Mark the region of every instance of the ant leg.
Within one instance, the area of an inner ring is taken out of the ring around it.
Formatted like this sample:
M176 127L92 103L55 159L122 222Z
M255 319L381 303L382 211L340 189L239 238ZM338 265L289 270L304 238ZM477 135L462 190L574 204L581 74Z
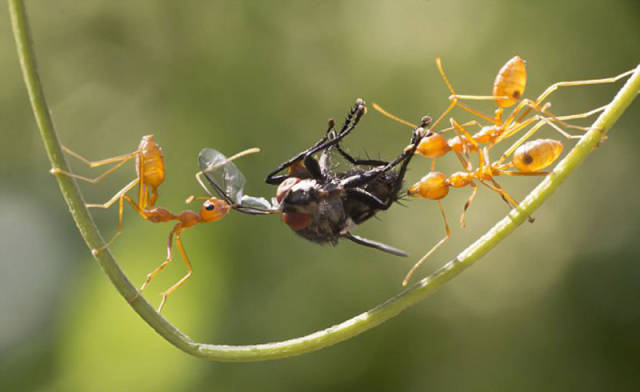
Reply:
M110 246L121 233L123 229L123 222L124 200L126 197L129 201L135 205L125 193L119 198L118 217L118 227L116 232L112 238L101 246L102 247L92 249L91 251L92 255L96 256L102 251Z
M520 208L519 203L501 186L492 178L488 179L491 183L491 184L481 181L484 185L491 189L500 194L500 195L507 203L511 207L518 209ZM534 223L535 219L529 215L528 218L529 223Z
M601 112L605 110L609 105L609 104L600 107L584 113L575 114L571 115L560 116L556 116L553 118L560 120L571 120L578 119L587 118L593 115Z
M148 204L149 192L144 181L143 182L144 177L143 173L145 173L144 162L145 160L141 158L137 160L137 172L140 179L138 195L138 205L141 210L146 208Z
M465 203L463 209L460 220L461 227L466 227L465 219L465 215L473 200L476 196L478 190L478 186L473 182L469 182L471 183L469 185L473 188L472 192L470 196Z
M489 96L482 96L460 95L456 94L444 71L440 57L436 57L436 65L439 71L439 72L451 94L449 98L450 102L449 106L433 124L433 129L444 117L448 113L456 106L490 122L499 125L499 121L492 117L481 113L459 102L461 100L494 100L501 97Z
M111 163L118 162L116 165L110 168L100 175L94 178L90 178L59 169L60 168L53 168L49 170L52 175L60 174L64 174L70 177L85 181L94 184L98 183L107 176L122 166L131 159L136 156L137 152L125 155L114 157L99 161L89 161L80 155L67 148L62 146L64 152L80 160L91 167L97 167Z
M590 85L605 84L614 83L621 79L630 75L636 70L634 69L625 72L616 76L607 78L586 80L576 81L567 81L559 82L555 83L550 86L536 99L535 103L539 104L543 101L552 93L559 88L564 87Z
M157 187L151 187L151 194L149 202L146 204L145 205L145 209L149 207L154 207L157 201L158 195Z
M458 159L466 172L471 172L472 170L472 164L469 156L467 155L466 157L462 155L462 153L455 151L454 152L455 154ZM432 166L431 171L435 171L435 160L436 159L432 160Z
M437 249L445 242L449 239L450 235L450 231L442 204L440 200L437 200L444 223L446 235L421 258L410 270L405 277L402 283L403 286L407 286L408 282L411 278L415 272L435 251Z
M538 105L542 102L551 94L558 89L562 87L566 87L588 85L592 85L614 83L623 78L632 74L635 70L635 69L625 72L616 76L608 78L596 79L577 81L569 81L559 82L555 83L550 86L535 100L535 104ZM530 109L525 112L525 116Z
M564 136L568 138L580 138L582 135L571 135L565 132L555 125L553 122L557 122L562 126L566 128L575 129L583 131L587 131L590 127L585 127L569 124L563 120L548 111L547 107L551 105L548 103L540 107L539 104L529 99L523 99L506 120L504 121L503 126L508 129L510 124L514 121L517 114L523 108L527 107L523 114L516 120L516 123L521 123L531 110L533 110L546 116L550 122L549 124L553 126ZM538 115L531 118L543 118L543 115ZM590 115L598 112L586 112ZM580 113L576 116L582 115ZM601 109L599 108L595 110ZM575 117L578 118L582 117Z
M385 110L377 104L376 103L372 103L373 108L384 116L395 121L408 126L412 128L416 128L418 126L405 120Z
M500 173L505 175L512 176L546 176L550 174L549 172L529 172L509 171L503 171Z
M459 125L461 125L463 127L478 126L476 127L482 128L483 126L481 123L476 120L472 120ZM450 127L442 129L436 132L440 133L444 133L456 129L453 127Z
M176 283L168 289L162 293L162 299L157 311L160 313L166 301L168 296L183 284L192 274L192 268L191 264L182 244L182 243L179 231L176 235L176 242L179 251L186 265L188 270L187 274Z
M140 291L143 291L149 284L153 277L168 265L172 260L172 253L173 237L176 232L182 228L180 222L174 226L174 227L170 233L168 238L167 249L167 256L166 260L155 269L147 275L146 279L142 286L141 285Z
M67 154L74 157L87 165L91 167L97 167L112 163L119 162L124 160L127 161L132 158L136 156L140 151L135 151L131 153L121 155L103 159L95 161L91 161L87 159L81 155L71 150L65 146L62 146L62 150Z
M518 123L514 126L510 128L504 129L505 132L499 135L494 144L497 144L506 139L512 136L521 130L525 128L534 122L539 121L541 117L537 116L534 116L521 123Z
M504 152L499 160L498 159L497 165L501 165L519 146L527 140L544 125L549 123L546 119L542 118L528 131L519 139L515 142Z
M466 145L466 141L472 144L475 149L479 151L479 146L471 134L454 119L450 117L450 122L453 128L457 135L460 139L463 145L463 151L468 161L470 161L470 158L468 154L468 150ZM483 166L482 156L480 156L480 166Z
M504 200L508 203L510 207L519 208L519 203L502 188L493 178L488 180L492 182L488 184L485 180L480 182L492 190L493 190L501 195Z
M108 201L103 204L86 204L86 208L101 208L106 209L110 207L117 201L126 193L130 190L137 185L140 180L141 179L137 178L133 180L119 191Z
M569 138L573 138L572 136L565 133L548 119L544 117L540 117L538 122L526 133L519 139L510 146L503 154L496 164L499 165L503 164L506 159L523 143L527 140L545 124L549 125L557 131ZM506 136L511 136L515 131L510 133ZM500 141L504 139L504 136L498 140Z

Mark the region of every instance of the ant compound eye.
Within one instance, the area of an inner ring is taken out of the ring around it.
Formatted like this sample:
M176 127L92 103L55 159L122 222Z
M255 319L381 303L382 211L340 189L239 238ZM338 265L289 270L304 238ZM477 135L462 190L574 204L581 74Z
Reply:
M215 206L211 203L207 201L204 206L207 211L211 211L215 209Z

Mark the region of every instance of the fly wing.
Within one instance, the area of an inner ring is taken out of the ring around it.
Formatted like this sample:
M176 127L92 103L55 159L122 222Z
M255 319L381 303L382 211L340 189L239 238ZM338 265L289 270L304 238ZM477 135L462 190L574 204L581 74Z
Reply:
M201 151L198 158L200 169L215 192L223 199L231 204L240 204L243 194L244 187L246 183L246 178L233 162L228 160L226 156L214 149L210 148L206 148Z
M201 151L199 155L199 167L213 190L218 196L234 206L235 210L249 214L260 215L265 214L269 214L278 212L277 208L264 198L245 195L243 194L246 183L246 178L234 163L217 150L210 148L206 148Z

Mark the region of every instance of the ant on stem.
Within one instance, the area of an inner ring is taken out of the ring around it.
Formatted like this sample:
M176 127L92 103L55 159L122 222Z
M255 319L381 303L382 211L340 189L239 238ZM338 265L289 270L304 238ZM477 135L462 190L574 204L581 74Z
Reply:
M62 146L64 152L93 168L113 163L117 163L96 178L90 178L56 168L49 170L52 175L62 174L94 184L98 183L129 161L135 158L136 162L136 178L130 182L117 192L106 202L102 204L86 204L87 208L108 208L119 200L118 227L116 234L102 246L92 250L92 254L96 255L110 245L122 233L123 209L123 202L127 193L137 185L139 185L138 197L135 206L136 211L141 211L155 206L158 196L158 189L165 179L165 168L164 159L161 148L155 141L153 135L144 135L141 140L137 149L130 153L95 161L91 161L76 153L66 147Z
M472 192L465 204L461 218L461 223L464 228L464 214L477 193L478 187L475 181L498 193L509 205L518 208L519 204L493 178L501 175L516 176L545 176L550 173L539 171L548 167L561 155L563 147L561 142L551 139L538 139L527 142L516 149L512 161L507 164L489 162L488 147L483 147L479 153L479 167L474 170L469 160L466 164L465 170L454 173L448 177L441 172L431 171L419 181L408 189L408 195L412 197L419 197L437 201L443 218L446 235L428 251L411 269L404 278L402 285L406 286L414 273L450 236L450 231L441 200L448 195L450 187L459 188L467 186L472 187ZM476 149L481 149L474 140L470 139ZM452 119L454 127L460 126Z
M199 212L188 210L175 214L162 207L155 207L158 196L158 188L165 179L165 170L164 161L161 149L154 140L152 134L143 137L137 150L131 153L97 161L90 161L67 148L63 148L66 153L77 158L91 167L96 167L112 163L117 164L95 178L89 178L58 169L51 169L51 174L63 174L95 184L99 182L131 159L136 158L136 165L137 177L115 194L110 200L103 204L87 204L88 207L108 208L117 201L119 202L118 218L118 230L114 237L101 247L91 251L94 255L109 246L122 231L124 201L127 201L142 218L154 223L177 221L168 236L167 249L167 257L163 263L148 274L140 290L144 290L155 276L172 261L174 237L179 252L187 267L188 273L177 282L162 293L162 299L157 311L161 311L169 295L182 285L192 274L192 267L183 245L181 235L185 230L198 224L218 221L225 217L230 210L235 209L241 210L245 207L232 203L228 200L214 197L198 198L191 197L186 201L190 202L195 199L204 200ZM250 148L227 158L217 152L215 165L210 165L208 170L213 171L218 170L222 167L226 172L230 166L242 175L232 162L237 158L261 151L257 148ZM140 185L137 202L126 193L138 184Z

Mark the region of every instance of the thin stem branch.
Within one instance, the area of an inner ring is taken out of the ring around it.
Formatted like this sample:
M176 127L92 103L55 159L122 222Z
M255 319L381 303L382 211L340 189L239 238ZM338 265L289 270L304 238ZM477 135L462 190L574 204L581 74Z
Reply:
M195 342L161 316L144 299L123 273L110 253L106 251L97 254L96 259L115 287L132 308L153 328L169 342L187 353L209 360L226 361L257 361L288 357L317 350L351 338L392 318L407 308L422 300L467 268L492 249L533 213L596 146L640 91L640 65L606 109L572 150L556 167L522 202L519 209L513 210L485 234L463 251L455 258L427 277L383 303L370 310L332 327L298 338L273 343L238 346L205 344ZM38 74L23 0L8 0L14 35L23 74L36 120L52 166L67 171L67 166L53 124ZM81 233L90 249L100 248L104 242L87 209L75 181L67 176L59 175L57 179L64 198Z

